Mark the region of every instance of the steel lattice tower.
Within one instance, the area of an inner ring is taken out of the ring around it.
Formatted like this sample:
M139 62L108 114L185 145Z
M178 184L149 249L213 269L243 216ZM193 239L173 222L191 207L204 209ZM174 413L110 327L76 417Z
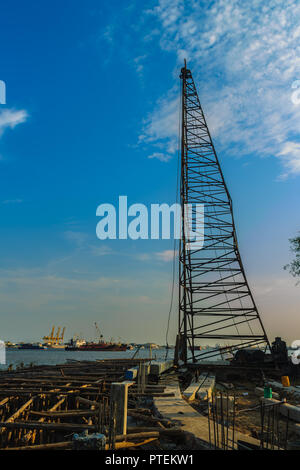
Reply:
M182 91L181 139L181 181L182 233L179 254L179 357L186 363L217 356L220 352L219 346L231 346L233 351L253 346L266 347L270 345L246 278L238 247L233 216L232 203L215 150L191 73L186 67L181 69ZM204 206L204 246L200 249L188 249L187 226L197 232L197 213L196 204ZM214 348L199 350L199 346L212 345ZM186 204L193 204L191 212L184 209Z

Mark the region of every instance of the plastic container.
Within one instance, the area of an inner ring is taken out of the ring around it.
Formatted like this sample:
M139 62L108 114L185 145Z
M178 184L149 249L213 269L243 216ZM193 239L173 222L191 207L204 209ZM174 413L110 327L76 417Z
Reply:
M264 398L272 398L272 388L270 387L264 387Z
M281 379L282 385L285 387L290 387L290 381L288 376L282 376Z

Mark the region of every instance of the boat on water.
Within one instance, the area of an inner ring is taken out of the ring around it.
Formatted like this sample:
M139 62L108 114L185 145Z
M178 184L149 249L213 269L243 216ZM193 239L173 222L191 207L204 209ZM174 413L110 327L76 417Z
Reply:
M47 348L48 347L40 343L22 343L18 345L18 349L25 350L46 350Z
M46 349L53 350L65 350L65 344L51 344L53 345L44 344L45 347L46 345Z
M115 343L108 343L104 341L97 343L91 342L72 349L70 347L66 347L66 350L88 351L126 351L127 349L127 344Z
M75 338L71 339L69 343L65 348L66 351L123 351L127 351L128 345L124 343L116 342L112 341L108 342L103 339L103 336L100 331L96 322L95 321L95 326L97 331L99 335L99 341L97 342L90 341L89 343L84 340L76 339Z
M108 342L102 341L97 342L86 342L83 344L75 344L77 343L67 345L65 348L66 351L126 351L127 349L127 344Z
M19 349L19 348L18 344L14 343L12 343L9 341L5 342L6 351L7 350L14 350Z

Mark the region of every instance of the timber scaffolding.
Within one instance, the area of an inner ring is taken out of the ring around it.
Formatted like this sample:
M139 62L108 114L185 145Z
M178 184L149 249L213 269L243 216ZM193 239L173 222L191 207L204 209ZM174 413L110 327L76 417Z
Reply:
M143 446L142 448L159 439L180 439L184 433L166 420L154 416L149 405L154 398L164 394L165 386L157 384L157 377L150 376L150 359L117 359L92 361L75 361L71 363L55 365L44 365L22 368L15 371L4 371L0 373L0 450L40 450L79 449L82 441L86 448L119 449ZM126 381L126 370L139 369L134 381ZM153 363L156 372L158 363Z

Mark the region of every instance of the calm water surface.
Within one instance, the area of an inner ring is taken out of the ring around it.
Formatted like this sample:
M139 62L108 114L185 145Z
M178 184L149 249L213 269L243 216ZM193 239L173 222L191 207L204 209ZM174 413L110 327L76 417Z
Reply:
M27 365L32 363L35 365L41 364L46 365L64 364L70 359L94 361L98 359L106 359L111 358L115 359L120 358L132 358L136 350L99 352L91 351L76 351L54 350L6 350L6 364L0 364L0 370L6 370L11 363L14 366L22 364ZM164 360L166 356L166 348L155 350L152 351L152 358L158 360ZM139 351L136 357L143 358L148 358L150 353L148 348ZM168 350L168 359L173 359L174 350Z

